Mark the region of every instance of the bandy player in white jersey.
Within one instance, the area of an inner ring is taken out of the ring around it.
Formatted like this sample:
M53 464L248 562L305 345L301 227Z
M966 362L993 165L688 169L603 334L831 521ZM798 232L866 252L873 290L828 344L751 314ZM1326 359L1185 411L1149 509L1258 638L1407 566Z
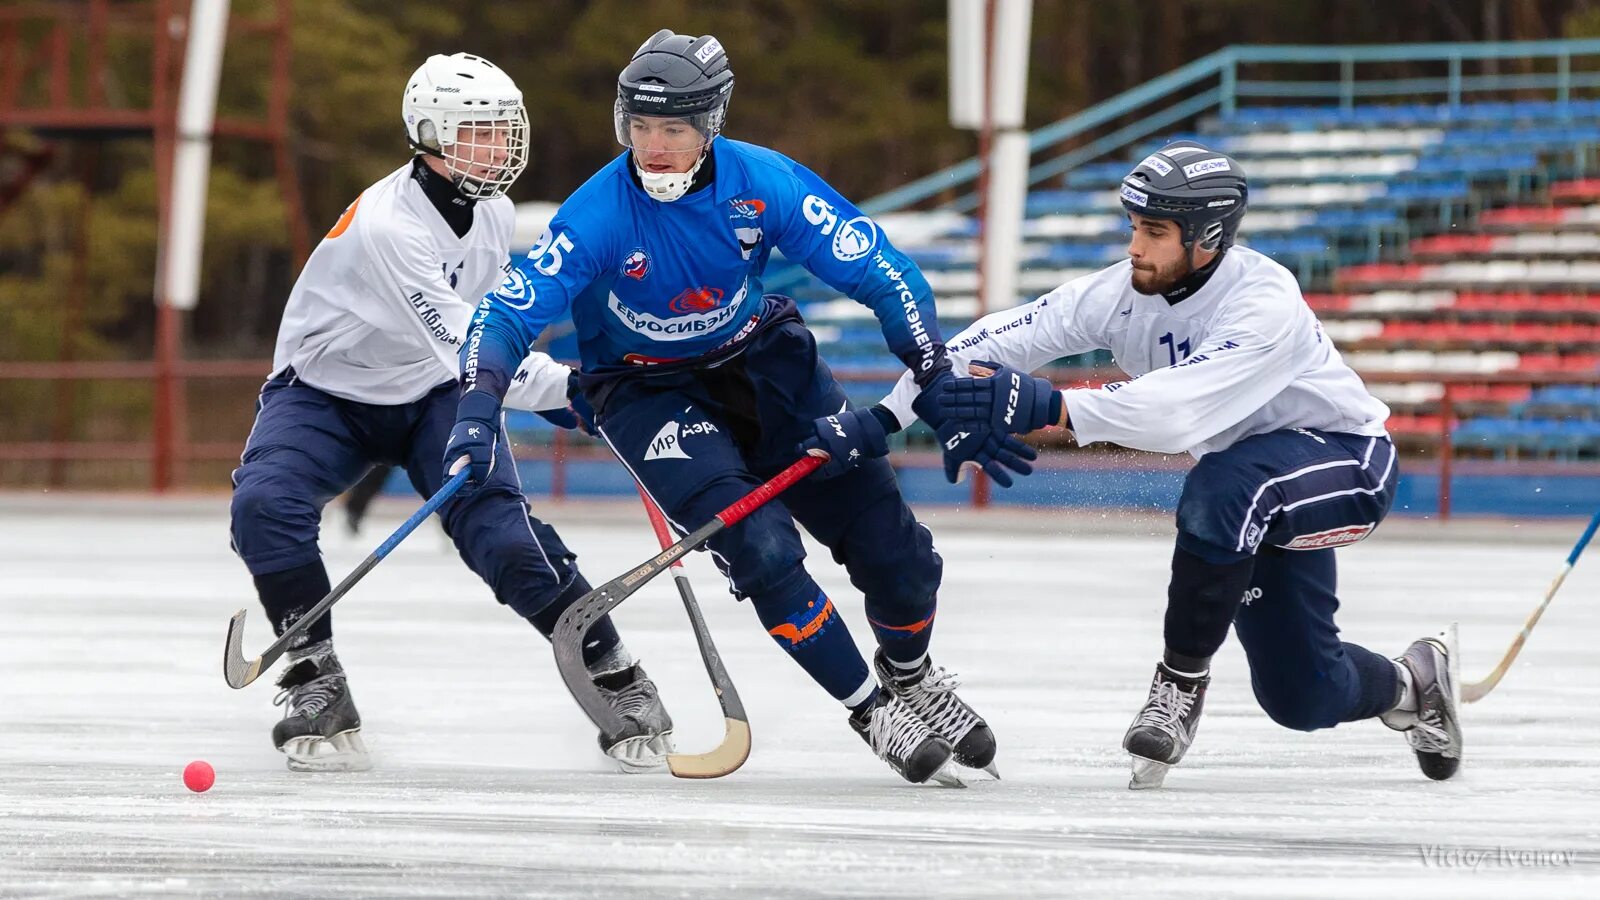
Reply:
M508 271L514 209L504 193L525 168L528 124L521 94L507 74L482 58L461 54L430 57L407 82L401 107L414 158L357 196L312 254L288 299L278 337L272 375L260 394L257 417L233 483L232 539L253 577L263 606L279 635L331 589L317 544L322 508L377 463L404 467L418 493L427 498L440 490L444 477L438 464L455 419L459 352L480 298L500 284ZM590 588L557 533L529 512L508 444L502 443L483 487L440 508L442 523L467 565L493 589L495 596L548 638L561 613ZM288 653L289 665L278 682L286 715L273 729L273 740L295 770L360 769L369 765L345 672L334 652L330 617L323 616ZM618 741L601 741L626 772L657 768L670 748L670 723L653 684L626 651L609 620L590 631L585 656L598 686L633 728ZM571 370L536 352L523 361L508 393L507 406L535 410L565 428L578 424L568 402Z
M1395 450L1385 430L1387 406L1372 397L1323 332L1290 271L1255 251L1232 245L1249 196L1238 162L1193 142L1178 142L1148 156L1123 181L1119 192L1132 226L1128 260L1065 284L1028 305L984 317L948 343L955 364L980 377L955 379L942 396L946 412L972 424L1020 434L1050 425L1069 429L1080 444L1100 442L1198 457L1181 494L1165 624L1165 648L1146 701L1123 740L1135 764L1133 788L1158 786L1195 737L1214 655L1233 626L1246 653L1257 700L1270 717L1286 727L1309 731L1374 717L1405 734L1428 778L1448 779L1459 767L1463 742L1457 719L1454 647L1448 637L1417 641L1396 661L1338 638L1334 547L1360 540L1373 531L1391 507L1397 475ZM1027 373L1052 360L1097 349L1108 349L1132 380L1064 392ZM903 382L885 404L906 424L915 387Z

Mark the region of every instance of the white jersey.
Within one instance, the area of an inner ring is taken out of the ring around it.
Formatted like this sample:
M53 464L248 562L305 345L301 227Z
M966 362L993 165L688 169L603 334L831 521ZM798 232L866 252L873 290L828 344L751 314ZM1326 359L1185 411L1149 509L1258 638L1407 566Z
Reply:
M1132 379L1097 388L1062 390L1071 425L1079 444L1106 441L1143 450L1203 456L1254 435L1295 427L1371 436L1384 435L1388 408L1368 392L1359 376L1347 366L1305 301L1293 274L1265 256L1241 246L1228 249L1211 278L1192 295L1173 305L1160 295L1141 295L1131 285L1128 260L1066 283L1029 304L987 316L947 343L957 374L965 374L969 361L991 360L1029 372L1056 358L1105 348ZM907 374L885 402L903 425L915 420L910 405L919 390Z
M418 400L435 387L458 379L458 354L479 299L499 285L509 267L509 247L514 221L513 203L505 197L476 203L472 227L458 238L412 176L410 162L362 192L313 252L290 294L279 330L273 362L274 374L292 366L299 380L335 396L371 404L398 405ZM532 353L521 365L504 401L508 407L532 410L565 408L568 368L539 353Z

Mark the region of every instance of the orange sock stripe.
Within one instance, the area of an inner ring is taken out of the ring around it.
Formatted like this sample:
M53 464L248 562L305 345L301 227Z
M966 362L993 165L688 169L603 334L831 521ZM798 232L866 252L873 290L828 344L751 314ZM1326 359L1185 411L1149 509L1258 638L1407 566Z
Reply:
M932 625L937 611L926 618L917 622L903 626L889 625L869 618L869 623L875 628L892 631L904 632L911 635L916 635Z
M817 615L804 625L798 628L792 623L783 623L769 630L769 634L777 638L783 638L788 640L791 646L796 645L816 634L833 615L834 608L830 598L825 603Z

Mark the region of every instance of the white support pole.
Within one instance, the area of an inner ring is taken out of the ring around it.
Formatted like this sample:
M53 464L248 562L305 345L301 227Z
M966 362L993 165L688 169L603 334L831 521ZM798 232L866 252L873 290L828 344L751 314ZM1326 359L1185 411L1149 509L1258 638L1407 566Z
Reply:
M983 226L981 312L985 313L1014 306L1018 299L1018 272L1021 254L1021 224L1024 213L1029 163L1028 139L1024 127L1032 9L1032 0L990 0L994 5L993 19L992 56L989 62L989 120L994 131L989 146Z
M986 283L984 293L988 313L1017 305L1022 236L1021 227L1024 211L1029 154L1027 133L1019 128L996 132L991 149L986 212L983 271Z
M949 106L950 123L953 127L974 130L982 128L983 108L983 67L985 63L984 39L985 17L985 0L948 0Z
M162 236L164 260L164 284L158 286L157 298L178 310L193 310L198 300L211 147L219 81L230 10L230 0L192 0L186 51L177 116L177 140L174 153L169 233Z
M995 0L993 51L991 66L991 121L996 130L1018 129L1024 127L1027 80L1031 31L1032 0Z

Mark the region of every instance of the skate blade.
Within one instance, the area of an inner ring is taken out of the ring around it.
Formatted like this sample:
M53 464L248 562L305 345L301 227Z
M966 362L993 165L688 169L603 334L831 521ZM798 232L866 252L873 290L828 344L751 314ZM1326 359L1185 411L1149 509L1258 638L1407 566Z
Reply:
M992 762L982 770L995 780L1002 780L996 763Z
M968 784L960 777L953 763L947 762L928 779L942 787L951 788L966 788Z
M1458 623L1451 623L1439 636L1446 649L1447 673L1451 683L1449 692L1452 715L1458 710L1462 701L1462 688L1459 676L1460 651Z
M675 751L670 731L657 735L646 735L625 739L604 751L616 761L619 769L624 774L646 774L667 771L667 755Z
M290 771L301 772L358 772L370 770L372 766L370 757L358 730L353 730L334 735L329 738L310 736L291 738L280 748L287 758L287 766Z
M1172 768L1170 764L1164 763L1132 755L1132 778L1129 784L1129 790L1142 790L1158 788L1162 786L1167 773Z

